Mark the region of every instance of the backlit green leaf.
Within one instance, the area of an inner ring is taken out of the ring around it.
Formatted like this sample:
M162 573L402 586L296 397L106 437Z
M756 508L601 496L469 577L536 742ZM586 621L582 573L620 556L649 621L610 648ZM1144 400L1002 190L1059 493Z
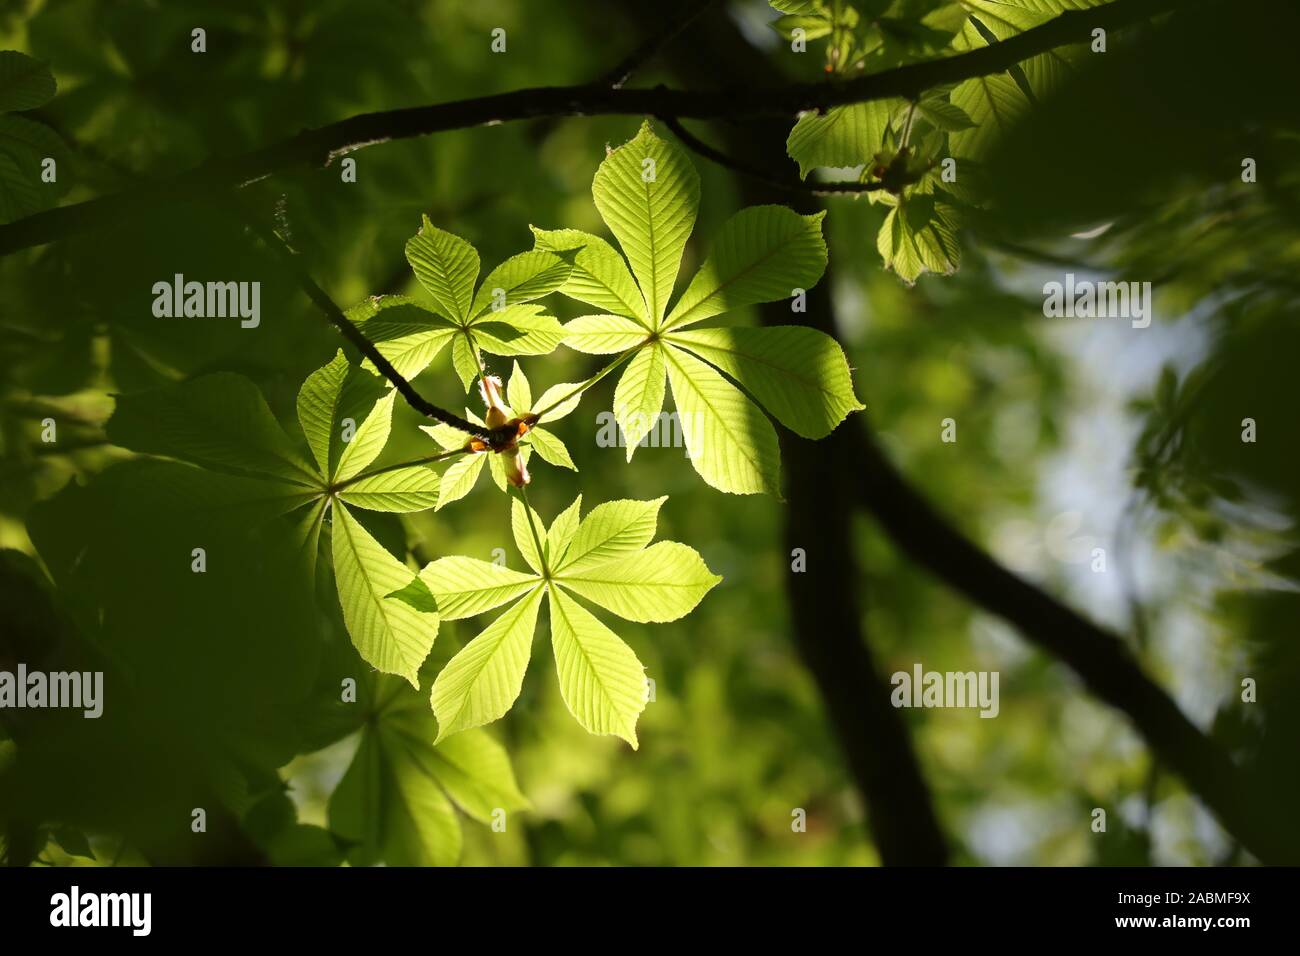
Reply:
M438 559L425 567L419 575L434 597L441 617L446 620L455 620L486 612L522 595L539 582L535 575L514 571L497 564L463 556L451 556Z
M340 497L350 505L373 511L408 513L435 507L439 500L440 479L433 467L426 465L412 465L373 474L352 482L339 492Z
M807 112L800 117L787 139L787 153L800 166L800 175L805 178L814 167L850 168L864 164L883 146L886 129L892 116L905 107L905 102L897 97L829 109L825 114Z
M654 426L664 401L666 382L666 372L662 345L654 345L637 351L623 373L615 389L613 410L616 421L624 433L627 460L631 461L637 445Z
M460 379L465 390L468 391L478 376L480 371L479 363L470 344L468 337L464 334L455 334L452 341L452 357L453 367Z
M414 574L379 544L339 501L333 507L332 546L336 583L344 619L353 642L362 658L381 672L405 677L413 686L418 687L418 670L430 650L437 633L439 618L436 614L419 612L402 601L386 597L408 585Z
M630 317L646 329L650 328L644 297L634 281L623 258L602 238L576 230L568 229L548 231L532 226L537 248L557 253L572 253L573 270L559 290L566 296L618 315Z
M572 598L556 587L549 589L550 629L562 696L569 710L583 727L595 735L617 735L637 749L636 722L646 703L647 689L644 668L630 647Z
M854 395L850 372L842 350L835 340L819 331L798 325L761 328L722 328L674 332L665 340L691 351L735 379L784 425L802 436L815 439L829 434L850 412L863 408Z
M563 285L571 272L571 266L559 257L546 251L534 250L513 256L492 270L485 278L473 300L469 314L481 321L494 315L496 310L542 297L555 291Z
M544 589L535 581L533 591L506 611L454 656L438 675L431 692L431 704L439 725L439 741L462 730L483 725L502 717L518 698L529 659L538 611Z
M628 319L613 315L593 315L575 318L563 326L564 338L562 343L574 350L590 354L612 354L622 352L635 347L646 340L648 330Z
M564 339L563 327L555 317L545 313L542 306L530 304L510 305L497 312L489 312L480 317L473 326L474 340L481 350L497 355L508 356L550 354Z
M575 536L580 524L580 512L582 496L580 493L571 504L555 518L547 532L546 543L549 559L554 567L562 567L569 546Z
M627 620L642 622L665 622L677 620L695 608L703 596L722 579L711 573L698 553L686 545L664 540L637 552L585 570L560 572L556 582Z
M718 314L748 305L791 297L797 289L806 289L816 284L825 270L827 259L826 246L821 234L821 222L826 213L802 216L783 206L763 205L744 208L729 219L715 237L708 256L662 325L664 330L680 328Z
M422 304L404 296L389 295L370 300L349 310L347 314L376 346L380 352L403 377L410 379L424 370L451 341L457 328L455 324ZM366 359L361 366L376 375L378 371L370 360Z
M692 465L708 484L722 491L739 494L779 492L779 452L775 431L763 413L738 390L711 367L677 347L667 347L665 354L670 381L682 430Z
M393 404L397 394L396 390L390 390L376 402L369 414L356 430L351 440L347 442L339 458L335 481L345 481L356 476L375 460L387 443L390 432Z
M449 504L464 497L474 486L484 465L487 452L477 454L468 454L454 460L442 476L439 489L439 496L435 510L440 510Z
M960 261L960 248L957 242L957 216L955 207L930 195L914 194L903 199L889 212L878 234L877 246L886 267L895 271L902 279L911 284L925 271L944 275L954 273Z
M511 498L511 527L516 545L522 557L535 572L542 573L543 561L534 535L544 543L546 531L546 526L532 509L526 507L519 498Z
M438 311L447 318L462 324L468 321L475 283L480 267L478 252L466 240L433 226L426 215L420 230L406 245L406 256L418 280L432 298Z
M529 433L526 439L527 447L531 447L546 462L557 467L562 467L576 471L577 469L567 448L563 441L546 429L534 428Z
M602 503L593 508L581 522L564 555L563 561L556 564L556 572L575 573L607 562L645 547L654 537L659 511L666 496L647 501L624 499Z
M457 734L424 752L423 761L458 807L473 819L485 824L493 822L495 813L500 810L529 809L529 802L519 789L506 750L485 731L471 729Z
M634 139L609 153L598 169L593 184L593 197L601 216L617 238L644 294L651 323L657 324L663 317L678 273L685 244L692 231L699 205L699 176L693 165L677 145L657 137L647 121Z
M351 764L331 795L329 806L330 828L352 844L348 857L354 865L372 865L381 861L394 866L451 866L459 859L462 837L455 811L434 777L423 768L415 755L420 749L404 735L385 731L380 727L367 727Z

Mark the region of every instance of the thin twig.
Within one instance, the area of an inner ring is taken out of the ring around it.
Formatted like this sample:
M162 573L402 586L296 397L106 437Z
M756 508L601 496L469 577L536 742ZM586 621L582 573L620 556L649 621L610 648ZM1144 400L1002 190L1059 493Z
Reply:
M661 31L639 46L598 82L612 89L620 89L637 70L673 41L712 6L716 0L686 0L685 5L694 7L683 16L670 23Z
M364 472L334 486L334 491L340 491L364 479L409 467L415 467L432 464L470 453L470 449L464 448L446 451L437 455L425 456L410 460L406 460Z
M685 129L679 121L669 116L658 116L659 120L670 130L692 151L720 165L774 188L791 193L818 196L857 195L872 192L882 188L884 184L849 182L813 185L791 180L780 179L758 168L734 159L699 139Z
M405 377L401 375L375 345L342 311L315 281L302 264L299 256L284 240L281 236L254 216L247 216L246 220L268 248L290 269L300 286L336 329L366 357L372 361L382 376L390 382L409 405L422 415L461 430L490 444L494 444L494 435L491 430L473 423L426 400Z
M542 420L547 413L568 401L574 396L583 392L614 370L643 346L639 345L620 354L614 360L574 389L552 402L544 408L532 413L536 422Z

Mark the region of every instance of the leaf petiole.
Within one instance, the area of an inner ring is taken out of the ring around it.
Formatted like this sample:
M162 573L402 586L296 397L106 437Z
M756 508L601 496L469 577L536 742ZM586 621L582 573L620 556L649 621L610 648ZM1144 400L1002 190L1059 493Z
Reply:
M437 455L420 457L416 459L406 460L363 472L337 485L333 486L330 490L335 493L363 479L408 467L412 467L447 460L470 452L466 448L461 448L443 452Z
M533 413L539 422L546 413L565 403L574 396L584 392L604 377L616 369L650 341L647 340L620 354L610 363L582 383L576 388L552 402L544 408Z
M548 581L550 580L550 573L545 550L535 525L533 513L528 501L525 486L520 485L518 489L525 511L538 556L538 560L541 562L543 578Z

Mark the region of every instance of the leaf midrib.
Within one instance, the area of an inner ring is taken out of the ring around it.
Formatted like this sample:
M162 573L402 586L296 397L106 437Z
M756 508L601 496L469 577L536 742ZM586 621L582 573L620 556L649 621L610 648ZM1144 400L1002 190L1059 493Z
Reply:
M660 330L661 334L671 331L690 321L689 317L690 313L763 264L771 258L783 251L801 237L796 233L790 237L777 248L770 251L724 281L720 283L707 295L695 303L684 313L675 317L670 313L669 317L665 324ZM729 310L724 309L715 314L722 314Z
M737 434L728 425L726 416L722 415L710 401L703 391L692 382L689 374L685 368L678 364L677 359L671 353L674 347L665 348L668 359L681 375L683 380L717 420L746 460L750 463L766 485L769 477L766 472L761 466L758 458L748 453L749 444L738 439ZM676 400L676 386L674 385L674 399Z
M469 703L472 690L488 665L499 651L504 641L512 635L512 630L522 612L523 605L544 585L539 581L537 585L517 599L496 621L500 621L508 615L514 613L517 619L502 630L497 637L489 654L483 656L479 665L473 669L473 676L468 682L459 707L454 715L447 722L448 727L455 726L463 714ZM439 738L446 736L440 723Z
M683 348L693 353L702 360L708 361L707 357L698 353L695 348L712 349L734 355L740 356L781 373L830 397L837 398L838 394L827 387L820 384L821 379L805 379L796 373L750 353L743 352L737 349L714 345L699 346L681 339L681 338L667 340L678 347ZM717 369L726 375L725 370Z
M563 620L568 629L570 637L581 655L587 667L590 671L603 697L609 702L609 706L621 720L625 722L626 718L620 713L615 703L614 697L608 691L605 683L601 678L599 670L592 663L591 658L586 649L561 601L561 596L576 603L576 599L561 589L557 587L553 604L556 611Z

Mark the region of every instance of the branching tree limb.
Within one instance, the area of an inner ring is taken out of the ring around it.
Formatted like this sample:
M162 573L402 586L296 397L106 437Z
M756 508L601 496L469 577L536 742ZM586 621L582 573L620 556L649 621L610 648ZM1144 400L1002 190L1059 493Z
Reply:
M849 491L848 501L872 516L900 550L982 608L1016 626L1029 641L1069 665L1096 696L1128 716L1162 765L1176 771L1236 838L1262 861L1293 862L1300 856L1300 834L1293 822L1278 817L1221 748L1191 723L1165 691L1152 681L1118 638L1002 566L948 523L886 458L861 420L846 422L820 443L794 451L791 437L783 434L791 515L787 530L790 547L808 545L790 536L799 526L799 499L812 487L818 504L803 520L817 523L822 515L848 512L840 492ZM831 548L845 563L818 570L835 581L834 592L818 591L808 575L789 575L792 609L805 613L822 634L796 636L810 669L814 672L871 810L874 836L885 860L918 859L943 851L926 790L896 711L886 715L862 701L867 696L884 694L862 640L855 597L861 582L842 572L856 567L851 552L830 541ZM836 331L823 283L810 292L806 323L833 336ZM766 307L761 312L764 322L790 323L790 315ZM872 728L879 736L864 741L854 725ZM818 536L827 533L825 521L818 522Z
M941 517L893 466L861 425L846 425L837 451L858 476L859 504L883 527L898 548L983 609L1013 624L1033 643L1069 665L1097 697L1126 714L1162 763L1178 773L1230 831L1255 855L1266 862L1294 862L1300 854L1300 842L1294 822L1276 819L1221 748L1191 723L1165 691L1144 673L1119 638L1090 622L1075 611L1003 567Z
M949 861L948 845L902 714L890 705L888 685L875 660L863 620L864 572L857 557L851 516L855 500L854 477L844 469L832 468L825 443L806 440L780 429L787 504L784 515L785 553L802 548L809 563L806 572L786 571L791 641L819 689L828 723L844 755L846 768L864 803L874 843L884 865L940 865ZM724 17L714 17L705 32L674 48L674 65L684 80L719 67L737 77L761 75L768 63ZM781 155L789 125L778 117L745 126L729 124L723 129L732 155ZM745 205L781 201L784 184L752 176L739 181ZM832 327L829 273L807 293L808 316L819 326ZM760 306L762 322L775 325L791 324L787 301ZM817 212L816 201L805 193L796 202L800 212ZM643 5L631 0L625 5L630 15L649 17Z
M245 220L272 253L283 263L305 293L335 328L367 358L372 361L381 375L390 382L409 405L423 415L479 438L492 445L495 439L493 432L437 406L425 399L404 376L399 373L377 347L343 312L314 280L297 255L273 229L260 222L253 213L245 216Z
M752 86L713 90L635 89L613 88L605 80L582 86L535 88L453 102L363 114L301 133L251 153L212 161L176 178L152 180L149 186L49 210L0 226L0 256L42 244L181 200L249 183L281 170L327 163L335 156L373 144L475 126L551 116L630 115L707 119L773 116L791 117L800 112L899 96L913 97L930 88L1003 71L1023 60L1065 44L1086 42L1095 27L1113 31L1174 9L1186 9L1209 0L1116 0L1106 5L1082 11L1070 11L1007 40L954 56L921 62L836 83L793 84L766 90Z

